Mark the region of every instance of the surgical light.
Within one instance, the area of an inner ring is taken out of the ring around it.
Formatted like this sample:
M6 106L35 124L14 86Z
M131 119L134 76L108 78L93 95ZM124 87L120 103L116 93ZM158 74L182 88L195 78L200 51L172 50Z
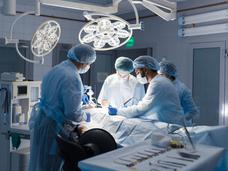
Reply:
M94 47L95 50L103 51L107 50L111 50L119 47L127 43L130 39L133 33L133 30L142 29L142 24L139 20L138 12L135 4L141 4L146 8L152 11L159 16L168 21L176 18L176 3L165 0L127 0L134 10L136 22L135 24L131 24L119 17L113 15L107 14L95 13L91 13L85 12L84 14L85 18L90 21L80 30L78 38L81 43L88 44ZM98 18L94 18L95 15Z
M170 2L167 0L127 0L134 10L136 22L135 24L131 24L119 17L110 14L118 12L118 5L123 0L113 0L107 7L100 3L87 0L87 2L79 1L78 2L71 0L35 0L35 11L25 13L16 18L14 22L12 23L10 31L10 37L5 39L5 44L12 43L16 45L16 49L21 58L29 62L36 63L43 63L44 59L43 57L51 52L54 48L59 40L61 32L60 27L57 22L52 20L42 24L38 29L34 35L31 42L31 50L33 54L41 59L40 61L31 60L23 56L20 52L18 46L19 40L12 37L13 29L16 22L23 17L30 14L40 15L40 4L59 7L98 12L102 11L102 14L96 13L85 13L85 17L90 21L80 30L79 37L79 42L92 45L96 50L111 50L119 47L123 45L128 42L132 35L134 30L142 28L142 24L139 20L138 12L135 4L140 4L142 5L162 18L168 21L176 19L176 2ZM97 16L97 18L93 18L93 16Z
M13 36L13 32L15 24L21 19L26 16L32 14L34 14L38 16L40 15L40 4L39 0L36 0L35 7L35 11L29 11L24 13L20 15L15 19L11 25L10 29L10 33L9 37L5 37L5 44L15 44L17 53L18 53L21 58L28 62L40 64L44 64L44 56L48 55L55 47L57 44L59 40L61 32L60 26L56 21L52 20L47 21L43 23L39 26L37 30L34 34L30 44L32 53L34 56L39 58L39 60L33 60L29 59L24 56L23 56L18 47L19 46L18 44L20 43L18 39L14 39Z
M130 29L130 24L124 20L118 17L112 15L108 15L101 18L94 19L85 25L81 30L79 34L79 39L81 43L91 44L95 49L96 50L110 50L121 46L124 44L131 38L132 34L132 29Z
M42 57L45 56L50 53L57 44L59 40L61 32L60 26L57 22L53 20L49 20L40 25L39 27L33 36L31 43L31 50L34 55L38 57Z

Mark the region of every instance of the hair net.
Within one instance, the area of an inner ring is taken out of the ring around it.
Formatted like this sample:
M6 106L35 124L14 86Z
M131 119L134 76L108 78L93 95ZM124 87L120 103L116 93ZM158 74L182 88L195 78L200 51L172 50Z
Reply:
M71 48L68 52L67 57L72 60L80 63L87 63L85 64L89 63L89 64L93 63L96 59L96 53L95 51L91 46L83 44L79 44L81 45L77 45Z
M171 76L175 78L177 77L177 73L176 66L172 63L166 60L162 60L159 64L160 68L158 72L158 73L167 75L167 76L171 77Z
M134 70L133 66L133 62L130 58L126 57L119 57L115 62L115 69L119 71L129 72L130 73Z
M134 67L135 69L139 68L143 68L145 67L152 70L157 71L159 69L159 65L156 59L150 56L141 56L137 57L134 61Z

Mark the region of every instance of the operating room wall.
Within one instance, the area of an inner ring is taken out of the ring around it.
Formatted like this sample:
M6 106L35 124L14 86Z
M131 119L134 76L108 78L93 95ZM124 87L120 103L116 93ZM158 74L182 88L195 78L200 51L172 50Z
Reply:
M70 20L57 19L55 18L30 15L19 20L15 27L13 35L13 38L16 38L20 40L31 40L33 34L41 23L47 20L52 19L56 20L60 24L61 28L61 37L59 43L61 43L76 44L78 41L77 34L83 23L78 21ZM52 67L52 53L49 54L49 55L45 57L45 61L43 65L35 64L34 63L33 70L33 78L29 78L29 79L40 80L42 79L43 75L49 71ZM7 16L2 14L1 2L0 4L0 38L4 38L5 36L9 36L9 32L11 23L13 22L16 17L16 16ZM22 8L20 8L20 11L22 11ZM64 17L68 17L66 16L64 15ZM19 7L16 8L19 9ZM27 7L26 10L28 10ZM16 15L18 16L19 14ZM27 71L30 72L32 71Z

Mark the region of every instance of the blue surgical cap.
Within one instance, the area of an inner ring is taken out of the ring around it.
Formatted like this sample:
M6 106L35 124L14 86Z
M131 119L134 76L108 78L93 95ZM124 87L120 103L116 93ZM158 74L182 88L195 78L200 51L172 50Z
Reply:
M171 76L175 78L177 77L177 71L176 66L172 63L166 60L162 60L159 64L160 68L158 72L158 73L167 75L167 76L171 77Z
M134 69L133 66L133 62L130 58L126 57L119 57L115 62L115 69L118 71L122 71L131 73Z
M134 61L134 67L135 69L142 68L147 68L151 70L157 71L159 69L159 65L156 59L150 56L141 56L137 57Z
M96 59L96 53L94 49L90 46L85 44L79 44L81 45L77 45L71 48L68 52L67 57L72 60L80 63L90 64L94 62Z

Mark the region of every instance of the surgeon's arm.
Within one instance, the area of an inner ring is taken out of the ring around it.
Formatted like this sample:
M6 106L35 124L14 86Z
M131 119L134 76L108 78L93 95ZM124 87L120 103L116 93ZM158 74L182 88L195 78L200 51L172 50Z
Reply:
M144 86L143 84L137 83L135 89L134 93L133 104L137 104L138 102L142 100L145 95L145 91Z
M61 95L62 95L63 104L64 114L67 118L68 119L77 122L81 122L83 113L81 109L82 90L82 85L80 81L76 79L74 80L65 81L65 83L64 83Z
M159 105L158 102L158 97L160 96L161 90L160 91L159 86L153 85L149 85L147 92L143 99L136 105L131 106L126 108L122 108L118 110L117 114L122 115L129 118L142 116L143 115L149 111L157 105Z
M107 78L104 82L98 98L98 102L103 106L101 107L108 107L109 106L108 97L108 90L109 92L108 87Z
M182 96L181 101L181 105L183 108L187 120L193 119L199 116L199 111L193 99L191 91L187 89L185 89Z

